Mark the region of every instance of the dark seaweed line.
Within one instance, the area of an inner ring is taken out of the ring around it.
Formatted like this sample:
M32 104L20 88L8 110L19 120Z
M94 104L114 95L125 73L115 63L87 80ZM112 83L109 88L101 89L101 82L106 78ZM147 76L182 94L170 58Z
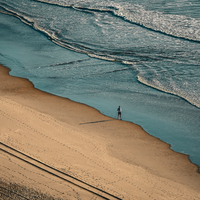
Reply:
M104 197L107 195L115 199L121 200L120 198L109 193L89 184L74 177L70 175L56 169L29 156L1 142L0 141L0 145L1 145L28 158L50 169L63 175L67 176L76 181L80 183L75 183L52 172L39 166L28 161L1 148L0 149L1 150L6 153L10 154L10 155L15 157L33 166L50 174L59 178L76 186L87 191L96 195L100 197L105 199L110 200L110 198ZM80 185L79 184L81 183L85 185L90 187L90 189L87 189L87 188ZM104 194L105 196L102 195L97 193L98 191ZM91 190L97 190L97 192Z

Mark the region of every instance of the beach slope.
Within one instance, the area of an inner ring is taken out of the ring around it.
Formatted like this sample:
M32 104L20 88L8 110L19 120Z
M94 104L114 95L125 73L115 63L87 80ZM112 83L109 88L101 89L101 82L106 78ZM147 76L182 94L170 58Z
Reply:
M68 99L55 96L35 89L32 83L25 79L10 76L7 68L0 66L0 185L0 195L1 199L19 199L21 198L30 199L36 196L39 199L132 199L130 200L145 199L179 199L183 200L194 199L200 199L200 175L198 172L198 167L189 161L188 156L172 151L169 145L151 136L147 133L139 126L135 124L114 119L103 115L98 111L88 106L74 102Z

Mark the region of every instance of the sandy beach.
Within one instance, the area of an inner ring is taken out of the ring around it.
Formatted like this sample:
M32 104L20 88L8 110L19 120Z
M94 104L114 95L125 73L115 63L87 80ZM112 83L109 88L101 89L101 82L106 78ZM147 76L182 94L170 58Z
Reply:
M88 106L74 102L68 99L55 96L35 89L32 83L25 79L10 76L7 68L0 66L0 144L1 148L0 155L0 199L85 199L128 199L133 200L142 199L154 199L159 200L168 199L179 199L183 200L200 199L200 176L197 166L191 163L186 155L175 152L170 149L170 145L163 142L157 138L151 136L147 133L139 126L135 124L107 117L103 115L98 111Z

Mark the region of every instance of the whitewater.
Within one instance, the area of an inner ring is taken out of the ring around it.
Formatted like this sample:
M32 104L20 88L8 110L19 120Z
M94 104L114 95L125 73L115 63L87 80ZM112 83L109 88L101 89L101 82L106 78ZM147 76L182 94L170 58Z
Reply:
M200 2L193 0L161 1L155 0L150 2L145 0L140 1L122 0L97 1L93 0L80 1L72 0L22 0L16 1L8 0L0 1L0 62L11 69L11 75L28 78L38 89L79 102L92 106L104 114L116 118L119 104L123 109L122 116L124 120L136 123L143 127L148 133L170 144L173 150L189 155L191 161L200 167L200 127L199 122L200 116L199 112L200 104L200 72L199 68L200 54L200 16L199 12Z

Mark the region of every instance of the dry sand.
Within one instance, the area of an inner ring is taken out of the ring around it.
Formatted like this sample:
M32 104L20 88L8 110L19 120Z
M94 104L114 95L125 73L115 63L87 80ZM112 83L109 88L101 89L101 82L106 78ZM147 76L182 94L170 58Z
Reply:
M32 83L25 79L10 76L7 68L0 66L0 174L0 199L7 199L85 199L129 199L133 200L142 199L155 199L159 200L166 199L176 199L185 200L200 199L200 175L198 172L198 167L190 162L187 156L171 150L169 145L149 135L139 125L110 118L101 114L96 110L88 106L63 98L52 95L35 89Z

